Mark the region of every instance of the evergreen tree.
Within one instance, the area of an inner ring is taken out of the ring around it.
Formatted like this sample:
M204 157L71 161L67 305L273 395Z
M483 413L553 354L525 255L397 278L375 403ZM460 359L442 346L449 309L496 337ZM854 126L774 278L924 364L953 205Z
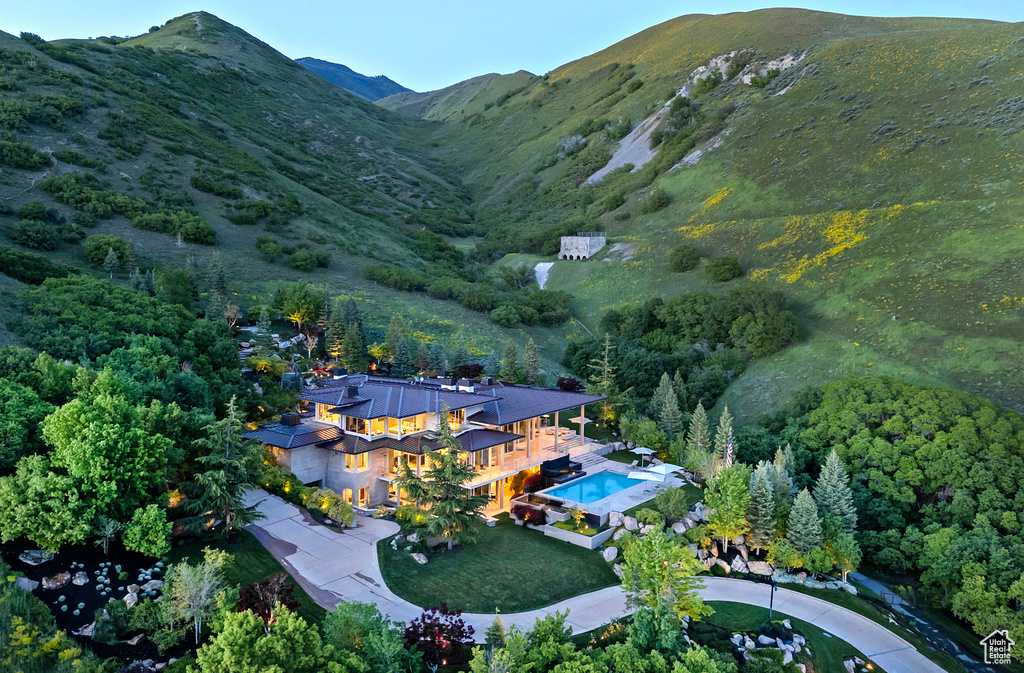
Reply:
M748 541L748 546L759 551L770 548L776 534L775 504L773 494L772 476L773 466L765 461L761 461L751 475L750 486L750 505L747 512L747 520L750 526L750 533Z
M414 366L418 374L426 371L429 367L429 358L427 345L423 342L417 342L417 349L416 356L414 360Z
M711 444L706 413L702 403L699 401L691 417L689 427L686 436L686 448L685 465L692 471L698 473L707 481L713 479L716 472L715 468L716 464L715 458L711 451Z
M392 361L399 342L405 338L405 331L404 322L401 314L395 313L391 317L386 333L385 337L383 358L388 361Z
M618 410L626 404L625 396L629 391L621 391L616 380L616 368L612 363L612 352L615 348L611 342L610 334L606 334L606 338L601 357L592 359L588 366L592 373L589 380L588 393L606 397L599 404L601 420L608 423L614 420Z
M439 413L440 425L437 438L443 448L429 453L429 466L424 475L427 486L426 501L429 505L430 517L426 526L432 536L447 538L449 551L456 544L470 543L476 539L479 513L487 505L488 499L486 495L469 495L462 485L475 479L477 471L470 462L460 459L461 442L453 435L449 423L449 407L445 404Z
M227 292L227 284L225 272L220 254L215 251L210 257L207 272L208 285L210 293L215 293L222 296L226 296Z
M773 495L775 503L775 518L779 534L783 533L792 505L795 492L793 467L794 461L792 449L788 444L786 449L779 448L775 454L772 472Z
M197 292L202 280L198 261L194 253L190 251L186 261L185 269L189 276L193 286Z
M435 343L430 345L428 351L428 369L435 371L443 371L446 367L446 357L443 347L439 344Z
M650 405L650 413L652 417L660 423L663 410L670 392L674 396L671 380L666 372L662 374L660 381L651 398Z
M146 282L147 278L146 275L136 269L136 273L131 278L128 284L128 288L134 290L145 292L150 292Z
M470 363L470 354L466 346L465 338L460 335L457 340L455 349L451 354L449 363L453 376L458 376L460 369Z
M156 295L156 289L153 271L152 268L146 272L145 277L146 288L150 295ZM193 293L193 299L195 299L195 290Z
M324 291L323 296L322 306L316 321L317 328L317 332L324 335L327 331L329 326L330 318L333 312L328 292Z
M662 430L671 438L675 436L681 428L682 420L682 414L679 407L678 400L673 384L667 373L663 373L661 379L652 399L651 412L657 420Z
M139 258L134 242L128 241L125 253L124 266L133 278L138 272Z
M500 362L495 352L491 350L484 359L482 363L484 370L484 375L491 377L498 377L500 370Z
M525 350L523 368L525 382L532 385L537 383L540 372L540 364L538 350L533 338L530 336Z
M401 494L405 497L411 498L418 508L422 503L427 496L428 492L426 481L417 475L410 465L406 456L402 455L400 459L400 463L397 475L395 480L401 490Z
M345 316L340 304L336 303L328 318L326 340L326 351L328 355L336 361L341 357L343 353L346 329Z
M116 253L112 247L110 246L102 264L103 268L109 273L109 278L112 279L113 272L119 269L121 265L120 261Z
M219 294L211 292L207 298L207 301L205 313L206 319L212 322L218 323L225 320L225 313L227 309L228 303L226 298Z
M241 438L245 428L243 417L237 412L234 396L228 404L225 418L207 426L205 437L196 443L207 453L198 459L205 469L196 475L196 485L186 507L194 515L187 520L187 525L191 530L200 531L207 529L212 520L219 519L222 523L225 535L263 517L255 505L245 505L245 493L254 488L262 456L262 447L257 442Z
M345 367L349 369L350 373L364 372L368 365L366 352L361 331L358 324L353 322L348 324L346 329L342 355L342 361Z
M506 345L499 375L500 379L507 382L518 382L521 372L518 362L518 350L514 342L509 341Z
M392 356L391 371L391 376L404 379L412 375L412 363L410 357L407 339L403 337L395 342L394 351Z
M362 324L361 314L353 298L350 297L346 302L343 309L344 317L344 322L347 324L356 324L361 330Z
M726 405L720 418L716 434L715 443L716 458L720 461L723 469L727 469L733 465L735 453L735 444L732 425L732 417Z
M256 324L256 332L253 340L256 351L263 355L268 355L274 353L275 349L272 333L272 327L269 312L266 306L261 307L259 317Z
M795 549L801 554L807 554L813 550L821 547L823 540L822 526L817 507L809 491L805 488L797 495L790 513L787 525L787 536Z
M845 467L834 448L829 455L823 467L813 494L816 504L823 515L834 517L846 533L852 535L856 529L857 515L853 500L853 495L849 485L849 478Z
M685 409L689 408L687 395L684 378L680 370L676 369L673 379L673 387L676 393L678 402L680 409Z

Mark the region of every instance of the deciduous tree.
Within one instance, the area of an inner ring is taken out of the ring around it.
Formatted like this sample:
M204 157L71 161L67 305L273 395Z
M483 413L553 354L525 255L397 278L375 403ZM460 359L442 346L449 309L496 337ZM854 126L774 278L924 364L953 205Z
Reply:
M686 616L696 620L713 613L696 593L704 585L694 576L704 568L689 547L679 537L670 537L662 528L656 528L645 536L636 540L624 550L622 584L627 594L627 605L636 608L646 607L655 610L662 600L681 617Z

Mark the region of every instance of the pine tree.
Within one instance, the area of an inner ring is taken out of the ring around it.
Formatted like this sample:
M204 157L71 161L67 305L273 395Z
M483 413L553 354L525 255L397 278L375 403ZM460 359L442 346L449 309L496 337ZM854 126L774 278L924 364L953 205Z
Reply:
M206 319L212 322L220 322L225 320L225 313L227 309L228 303L225 297L216 293L212 293L208 296L205 313Z
M128 270L131 277L134 277L138 271L139 259L134 242L128 241L124 263L124 267Z
M676 393L671 380L667 373L663 374L652 400L652 413L658 421L660 427L669 438L673 438L681 429L682 421L682 414L680 410Z
M771 473L773 490L774 506L774 512L777 528L777 533L783 533L791 510L795 491L792 469L793 458L791 446L787 446L784 451L780 446L775 455Z
M405 331L404 322L401 314L395 313L391 318L386 333L384 346L385 346L383 358L392 362L399 341L405 339Z
M540 372L540 364L538 350L533 338L530 336L525 350L523 367L525 382L532 385L537 383Z
M456 342L456 346L450 357L450 366L453 376L458 376L461 368L470 364L470 354L467 348L465 338L460 335Z
M186 262L185 269L189 276L193 286L198 289L201 283L200 271L199 264L194 252L189 252Z
M707 481L713 479L716 473L716 463L715 458L711 451L711 442L709 434L707 417L702 403L698 402L697 406L692 414L688 431L686 437L686 451L685 464L692 471L698 473Z
M428 351L428 369L435 371L441 371L445 369L446 357L443 347L439 344L430 344Z
M431 536L447 538L449 550L456 544L472 543L476 538L479 512L487 505L488 499L486 495L469 495L462 485L473 480L478 473L471 463L460 459L461 442L453 435L448 420L450 408L445 404L438 414L440 422L438 440L442 448L428 454L430 466L423 475L427 486L427 494L425 499L431 514L427 526Z
M839 521L844 532L851 535L856 531L857 515L853 500L853 495L849 485L849 479L845 466L834 448L829 455L823 467L813 494L816 504L823 515L830 516Z
M136 270L136 272L131 278L128 284L129 289L145 292L149 292L146 280L146 274Z
M775 504L773 495L772 476L773 466L765 461L760 461L751 476L750 485L750 505L747 512L747 520L750 525L750 531L748 546L759 551L769 548L774 540L776 531Z
M518 350L514 342L509 341L506 345L499 375L500 380L508 382L518 382L521 373L518 362Z
M112 278L113 272L119 269L121 265L118 256L112 247L110 246L102 264L103 268L108 271L110 280Z
M612 363L612 353L615 348L611 342L610 334L606 334L606 338L601 357L592 359L588 366L592 373L589 380L588 393L606 397L599 404L601 420L607 423L615 419L617 410L626 404L625 394L630 391L621 391L616 380L616 368Z
M362 326L362 321L360 312L353 298L350 297L346 302L343 309L344 317L344 322L347 324L355 323L361 330Z
M368 363L365 348L361 331L357 323L349 323L346 329L342 357L343 364L349 369L350 373L363 372L367 367Z
M342 356L346 329L345 317L340 305L336 303L328 318L326 340L326 353L336 361Z
M801 554L806 554L820 547L823 541L822 526L817 507L809 491L805 488L796 497L787 524L787 537L792 543L794 548Z
M268 355L274 352L275 348L273 339L271 322L269 312L266 306L262 306L260 312L256 325L256 332L253 340L256 351L263 355Z
M673 387L675 391L680 410L688 408L688 400L685 385L685 381L679 369L676 369L673 379Z
M146 288L150 295L155 295L156 293L155 281L153 272L152 268L146 272L145 278ZM193 292L194 297L195 299L195 290Z
M328 329L331 315L332 315L332 308L329 297L329 294L325 291L323 294L323 300L321 309L318 316L316 324L318 333L325 335Z
M412 365L410 357L407 339L403 338L396 341L392 357L391 370L391 376L404 379L411 375Z
M484 359L482 363L484 370L484 375L491 377L498 377L500 370L500 362L495 352L491 350Z
M207 272L209 291L225 297L227 293L227 281L220 254L215 251L210 257Z
M723 469L727 469L733 465L735 453L735 444L732 423L732 417L726 405L720 418L716 434L715 443L716 458L720 461Z
M650 415L660 423L663 410L670 394L674 396L674 391L671 380L667 373L663 373L658 385L652 396L650 404Z
M429 367L428 351L427 346L424 342L418 342L416 356L414 360L414 366L418 374L427 370Z

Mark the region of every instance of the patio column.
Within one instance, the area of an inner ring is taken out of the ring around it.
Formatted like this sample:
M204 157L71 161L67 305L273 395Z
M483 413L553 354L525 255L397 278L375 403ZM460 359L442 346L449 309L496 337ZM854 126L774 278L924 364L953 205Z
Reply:
M500 469L503 473L505 466L505 462L504 458L506 449L507 448L507 444L498 447L499 453L499 459Z
M559 427L559 412L556 411L554 418L554 449L557 454L558 451Z
M584 418L585 414L585 405L581 405L580 410L580 418L579 427L580 443L581 449L585 442L584 428L585 424Z
M504 507L504 497L505 483L506 479L502 478L496 482L497 489L499 490L499 507L502 508Z
M529 459L531 455L531 450L533 431L533 426L535 419L531 419L528 421L527 440L527 444L526 449L527 455L527 459Z

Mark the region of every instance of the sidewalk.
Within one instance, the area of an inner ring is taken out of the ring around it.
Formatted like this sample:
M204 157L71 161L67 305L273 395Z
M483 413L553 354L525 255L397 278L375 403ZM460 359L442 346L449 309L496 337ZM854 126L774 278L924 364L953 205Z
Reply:
M392 522L357 515L358 527L338 533L317 523L298 507L260 489L247 494L247 503L263 501L259 508L266 518L248 528L319 605L331 611L341 601L357 601L376 604L380 611L395 621L409 622L421 614L422 608L400 598L387 588L380 573L376 543L398 532L400 527ZM888 673L939 673L943 670L889 630L865 617L817 598L781 588L775 594L775 610L814 624L849 643L881 666ZM532 629L536 619L568 610L567 622L575 634L590 631L628 613L624 592L617 586L574 597L538 610L500 615L506 627L514 625L525 631ZM707 587L699 592L704 600L734 602L768 607L768 587L737 579L707 577L702 579ZM464 613L463 618L481 641L495 615Z

